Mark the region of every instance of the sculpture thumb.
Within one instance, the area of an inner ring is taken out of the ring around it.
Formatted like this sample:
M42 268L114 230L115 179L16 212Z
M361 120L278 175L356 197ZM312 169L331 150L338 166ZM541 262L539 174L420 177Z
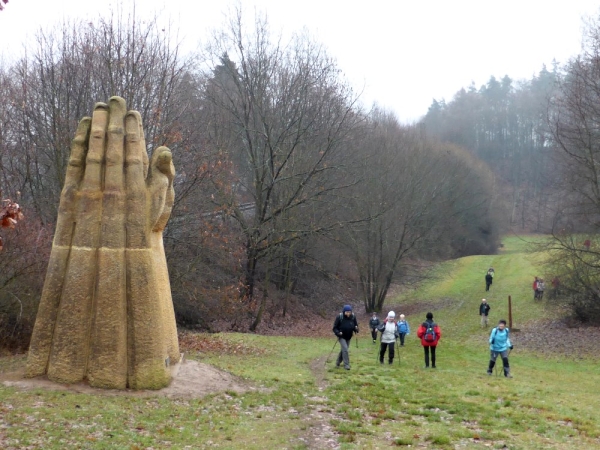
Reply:
M172 210L174 199L173 179L175 175L175 171L170 150L166 147L159 147L153 153L147 182L151 201L150 222L152 231L159 232L164 230L170 216Z

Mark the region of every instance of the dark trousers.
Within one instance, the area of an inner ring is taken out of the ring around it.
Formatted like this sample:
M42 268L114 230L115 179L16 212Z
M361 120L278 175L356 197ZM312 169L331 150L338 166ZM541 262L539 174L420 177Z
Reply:
M500 352L490 351L490 359L487 373L492 375L492 371L495 365L497 357L500 356L502 360L504 372L505 376L509 377L510 373L510 367L508 357L508 351L504 351Z
M487 282L486 280L486 291L489 291L490 285L491 287L492 282Z
M432 367L435 368L436 366L436 346L424 346L425 366L425 367L429 367L429 356L431 350L431 359Z
M378 339L377 338L377 328L373 328L371 331L373 341L374 340Z
M383 341L380 345L380 363L383 363L385 354L387 349L389 348L388 358L389 360L389 364L392 364L394 358L395 352L395 342L389 343L383 343Z
M404 344L406 333L399 333L400 342L400 346L401 345L403 346Z

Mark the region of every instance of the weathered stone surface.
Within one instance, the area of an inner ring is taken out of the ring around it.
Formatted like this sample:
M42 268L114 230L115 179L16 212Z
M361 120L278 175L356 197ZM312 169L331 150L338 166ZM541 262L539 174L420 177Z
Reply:
M163 246L162 233L170 215L174 198L172 181L175 173L171 153L166 147L155 148L151 162L146 152L141 117L136 111L127 111L125 101L118 97L111 97L109 104L97 103L92 117L81 120L71 147L71 154L61 198L53 246L29 352L26 375L32 377L47 375L50 380L70 384L87 380L91 386L118 389L160 389L169 384L171 376L169 366L177 363L180 356L166 260Z

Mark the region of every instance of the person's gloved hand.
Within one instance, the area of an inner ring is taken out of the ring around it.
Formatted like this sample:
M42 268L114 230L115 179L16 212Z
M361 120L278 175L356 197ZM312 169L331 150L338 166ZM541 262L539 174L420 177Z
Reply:
M357 333L358 335L359 331L359 330L357 326L355 328L355 333Z
M495 340L494 338L491 342L492 346L493 345L495 344Z
M512 345L509 347L511 351L513 349L513 345Z

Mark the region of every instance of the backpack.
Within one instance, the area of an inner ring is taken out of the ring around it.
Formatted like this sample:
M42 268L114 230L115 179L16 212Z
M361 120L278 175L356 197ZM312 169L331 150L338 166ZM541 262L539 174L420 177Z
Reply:
M406 322L399 322L398 325L398 331L401 333L407 333L408 331L407 325Z
M424 322L423 325L424 326L426 330L424 336L424 340L427 342L435 342L436 338L436 333L434 329L436 323L432 323Z

